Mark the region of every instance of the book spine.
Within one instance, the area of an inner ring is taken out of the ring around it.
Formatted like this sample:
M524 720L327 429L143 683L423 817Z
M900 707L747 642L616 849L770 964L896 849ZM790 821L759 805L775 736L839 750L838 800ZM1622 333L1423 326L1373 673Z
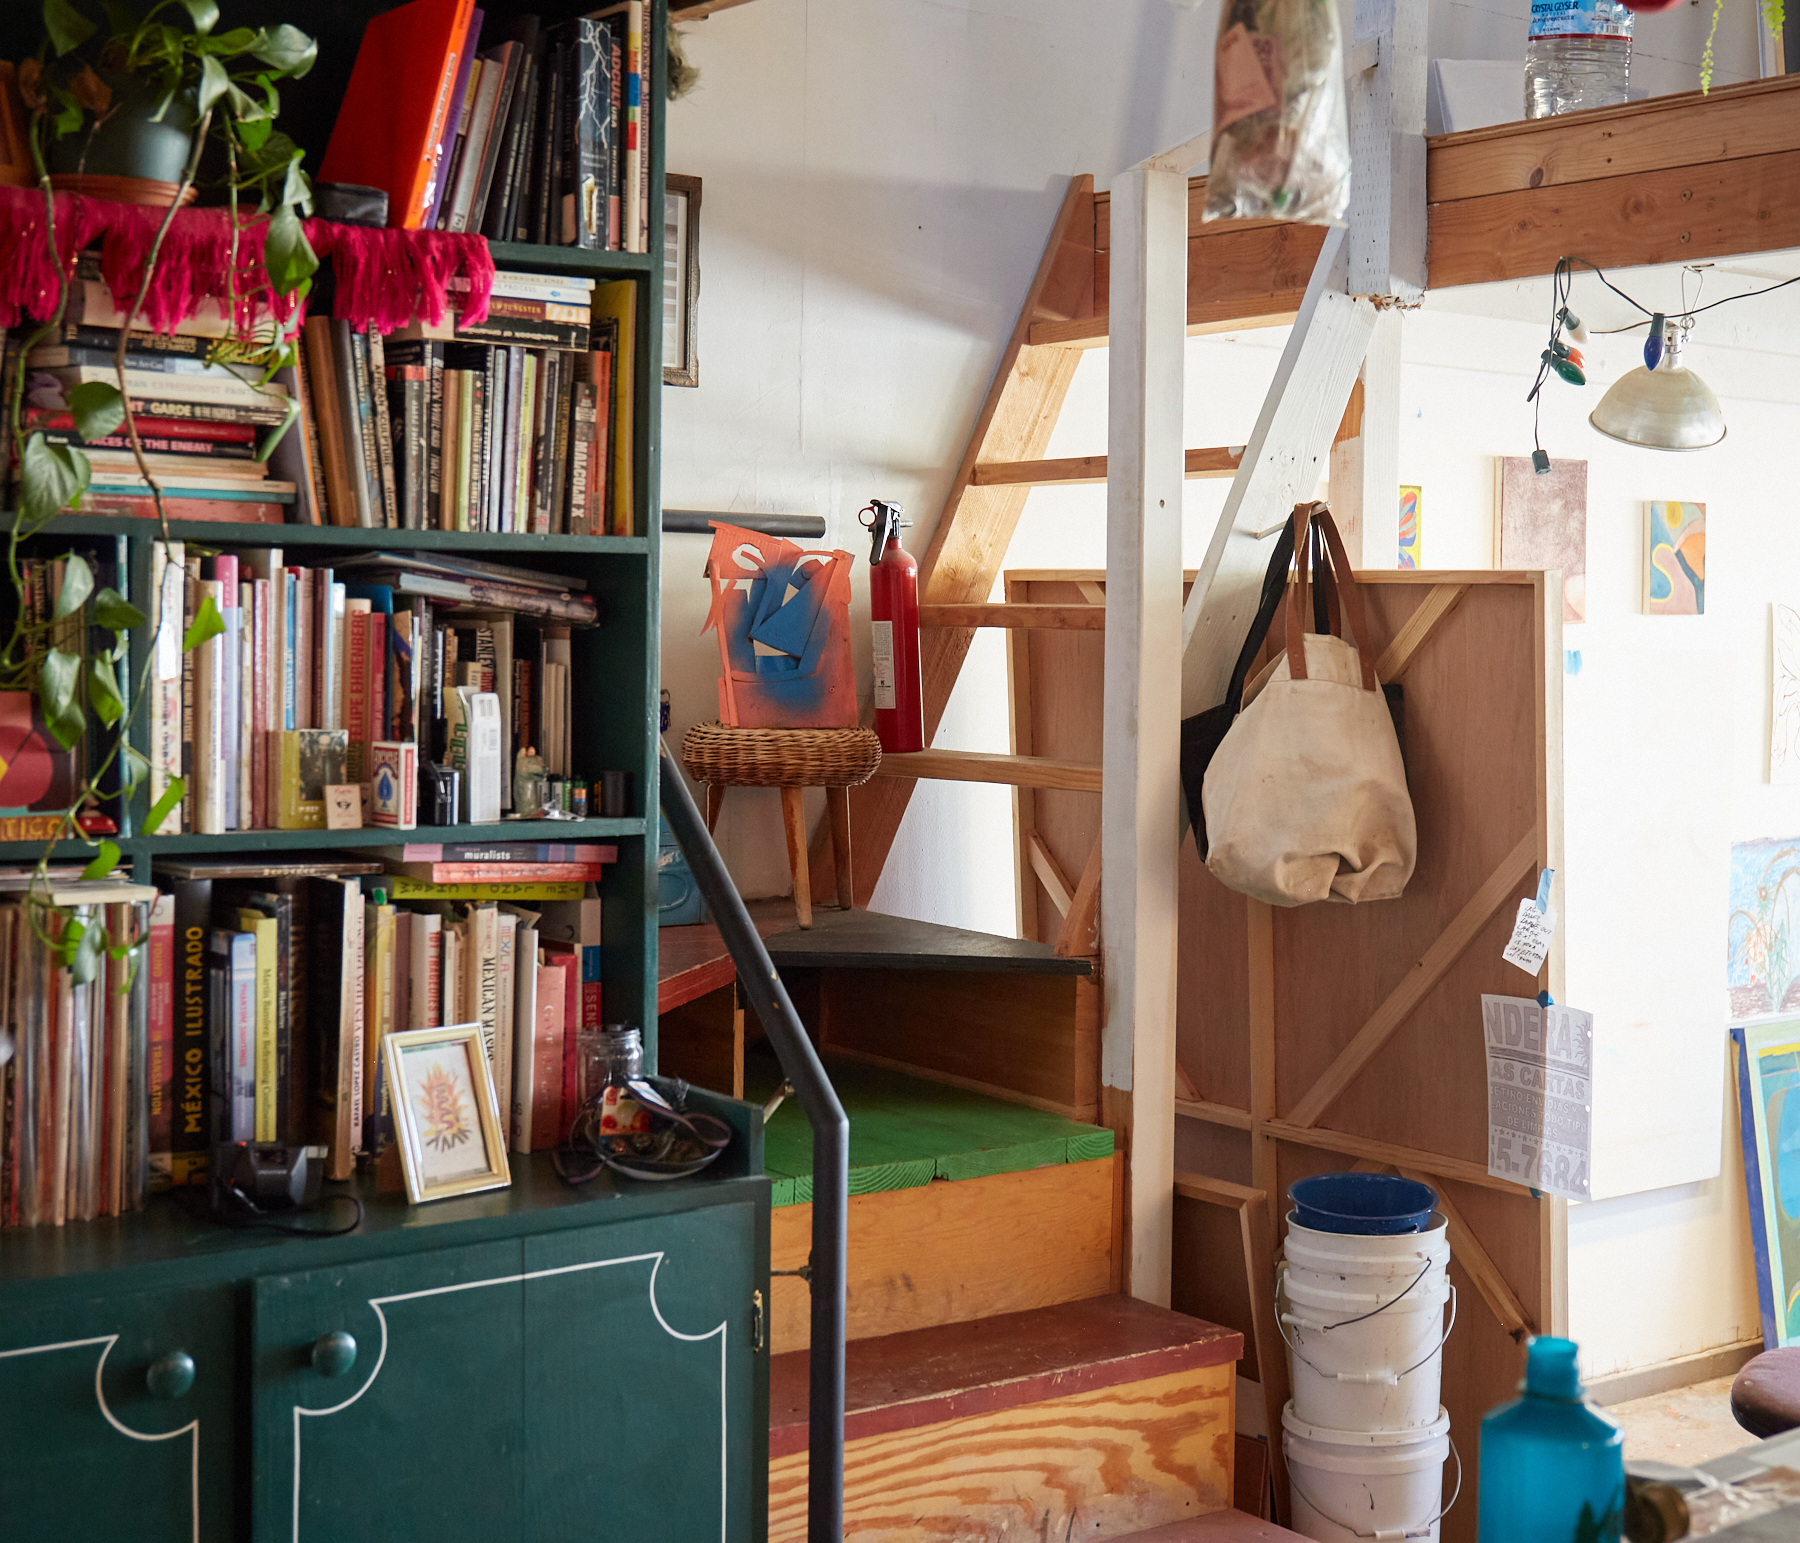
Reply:
M270 728L270 628L269 580L259 577L252 582L252 665L253 669L250 748L252 763L251 784L252 828L267 828L268 735Z
M386 387L386 373L382 334L372 325L363 336L367 359L367 398L371 411L371 429L382 512L382 524L387 528L398 528L400 524L398 504L397 473L394 450L394 426L391 418Z
M219 694L214 713L219 755L212 768L220 785L216 800L220 808L220 831L239 829L237 801L240 723L238 714L242 615L238 605L237 560L230 554L223 554L214 560L223 633L212 641L217 645L220 667L218 673Z
M428 400L424 512L421 517L421 528L428 528L433 524L442 495L445 417L445 376L441 344L427 344Z
M229 1032L226 1039L230 1068L230 1140L237 1141L260 1140L256 1133L258 973L257 964L257 939L254 933L225 934L229 940L228 1003Z
M334 323L326 317L310 317L303 325L304 350L307 362L307 378L320 445L320 455L326 491L322 506L326 522L340 527L357 524L344 426L343 397L337 358L337 336Z
M462 444L461 397L462 371L445 367L443 374L443 445L441 453L437 527L442 530L462 529L463 469L466 465Z
M376 1156L393 1143L394 1135L390 1091L385 1074L383 1046L387 1035L394 1031L394 908L390 905L365 905L365 928L373 931L368 944L367 991L365 1014L369 1040L366 1056L365 1079L365 1151Z
M497 1034L509 1086L514 1090L513 1119L517 1118L516 1082L521 1055L529 1060L532 1017L519 1011L518 988L524 978L519 967L518 944L521 917L512 911L495 911L495 990L498 1025ZM525 935L529 943L535 936L527 926ZM503 1119L502 1132L508 1128Z
M578 380L572 385L569 427L569 441L566 503L560 517L562 528L569 534L582 535L588 533L588 498L589 454L594 432L594 388L591 382Z
M379 611L372 611L369 624L369 664L368 669L369 691L368 719L370 744L379 739L392 738L388 717L388 684L390 649L388 638L389 616ZM366 780L367 763L365 758L365 777L353 780Z
M256 1141L271 1142L279 1140L277 1034L277 932L275 919L252 910L239 910L239 926L254 937L255 1027L253 1118Z
M625 159L625 182L622 213L627 252L644 253L641 211L645 194L643 161L639 153L643 132L644 89L643 84L644 45L642 0L627 0L626 22Z
M173 896L175 1078L177 1093L171 1142L171 1180L176 1186L200 1182L208 1172L213 1127L209 1115L207 992L207 936L211 923L211 880L184 880L172 884Z
M173 1134L176 1090L174 996L175 938L174 896L162 892L150 908L146 965L141 973L147 975L146 1020L146 1056L148 1187L156 1192L168 1188L172 1180Z
M333 319L331 323L332 357L337 383L337 401L344 445L345 494L349 500L346 516L340 523L369 529L377 523L369 496L369 464L362 430L355 339L357 335L348 321Z
M323 442L307 350L301 345L294 349L294 372L300 406L300 422L296 429L289 431L302 433L305 438L305 464L313 501L307 513L308 522L315 525L331 524L328 480L323 455Z
M597 24L589 18L575 19L571 39L579 85L574 140L574 187L565 228L567 240L584 249L599 249L605 245L605 206L603 134L605 72L599 58L603 36Z
M372 741L369 720L370 611L368 601L348 601L346 607L345 724L348 734L347 777L354 782L364 781L369 745Z
M240 634L238 657L238 735L236 743L238 811L238 829L255 829L254 805L256 784L254 695L256 666L254 632L254 584L240 580L239 599Z

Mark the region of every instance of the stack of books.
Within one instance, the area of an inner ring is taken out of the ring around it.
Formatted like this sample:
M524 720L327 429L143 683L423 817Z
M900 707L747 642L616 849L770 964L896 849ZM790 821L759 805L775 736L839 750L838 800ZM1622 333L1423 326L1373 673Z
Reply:
M155 801L178 775L184 779L184 800L169 812L158 833L326 828L325 786L370 782L384 756L403 763L467 749L454 732L471 692L496 694L500 721L500 808L512 807L512 768L520 749L541 749L549 775L577 784L572 748L572 631L596 624L599 609L582 580L438 552L348 554L335 567L290 565L282 548L235 549L205 556L183 543L152 542L152 627L159 644L182 637L210 599L224 628L189 652L170 649L168 667L154 670L147 709L151 799Z
M288 458L273 468L257 456L262 437L289 420L295 383L292 372L260 385L255 370L209 361L209 354L230 329L216 302L169 335L134 328L126 334L124 388L133 409L145 465L161 484L169 517L281 524L291 518L298 485L281 474L295 464ZM78 262L62 324L27 355L26 434L42 432L50 443L82 446L92 467L92 479L78 506L81 512L154 517L154 499L125 429L87 443L80 435L67 401L74 388L91 381L117 386L116 353L125 317L101 279L95 254L86 252ZM17 354L36 330L22 328L8 335L4 378L12 380Z
M367 28L322 167L324 180L377 186L389 191L389 225L485 234L490 240L648 252L650 224L648 6L633 0L547 27L536 14L490 19L466 0L413 0L374 19Z
M81 882L77 870L52 870L49 892L57 904L71 907L68 922L56 911L29 915L19 895L31 881L20 869L0 873L0 890L15 896L0 903L0 1026L14 1053L0 1069L0 1226L56 1225L140 1209L148 1183L147 1153L158 1119L166 1129L173 1118L176 1091L166 1048L155 1060L148 1043L152 982L128 959L112 960L102 951L95 979L77 986L71 972L57 964L51 942L69 925L98 928L108 944L124 944L142 935L156 891L148 887L107 881Z

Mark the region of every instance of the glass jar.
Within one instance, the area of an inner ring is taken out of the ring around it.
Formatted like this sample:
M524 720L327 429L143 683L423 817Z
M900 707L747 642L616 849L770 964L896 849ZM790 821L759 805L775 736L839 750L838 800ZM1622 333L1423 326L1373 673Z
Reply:
M595 1115L594 1136L602 1149L638 1150L650 1136L650 1114L631 1093L631 1082L642 1077L642 1033L637 1026L626 1024L581 1032L578 1042L583 1107Z
M538 818L543 812L546 789L546 763L533 747L528 746L519 752L515 764L513 787L513 805L515 813L524 818Z

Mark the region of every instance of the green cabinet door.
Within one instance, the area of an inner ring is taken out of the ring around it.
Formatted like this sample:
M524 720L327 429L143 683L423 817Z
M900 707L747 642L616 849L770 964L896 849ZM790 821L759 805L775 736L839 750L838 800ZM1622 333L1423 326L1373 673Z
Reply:
M235 1533L234 1293L223 1285L115 1294L73 1287L55 1301L7 1308L0 1329L0 1540L55 1539L62 1543L231 1543Z
M259 1278L252 1283L254 1528L255 1543L488 1543L517 1537L523 1302L519 1241L512 1240Z
M674 1543L750 1543L766 1504L766 1394L759 1397L756 1371L768 1358L752 1348L753 1296L758 1280L756 1205L748 1202L700 1208L652 1220L541 1235L525 1241L525 1451L522 1524L512 1535L523 1543L558 1543L577 1538L664 1540Z

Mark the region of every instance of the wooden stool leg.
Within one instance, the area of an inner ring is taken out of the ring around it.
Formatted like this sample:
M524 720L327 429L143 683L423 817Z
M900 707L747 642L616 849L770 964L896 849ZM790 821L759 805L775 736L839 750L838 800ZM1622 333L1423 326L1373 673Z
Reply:
M827 807L835 863L838 907L847 910L855 907L851 853L851 835L847 787L828 787L826 791Z
M707 783L704 787L704 811L705 823L710 834L716 831L716 824L722 805L723 795L726 789L727 784Z
M812 926L812 916L806 830L803 803L803 789L798 787L781 787L780 793L795 904L799 926L804 929Z

